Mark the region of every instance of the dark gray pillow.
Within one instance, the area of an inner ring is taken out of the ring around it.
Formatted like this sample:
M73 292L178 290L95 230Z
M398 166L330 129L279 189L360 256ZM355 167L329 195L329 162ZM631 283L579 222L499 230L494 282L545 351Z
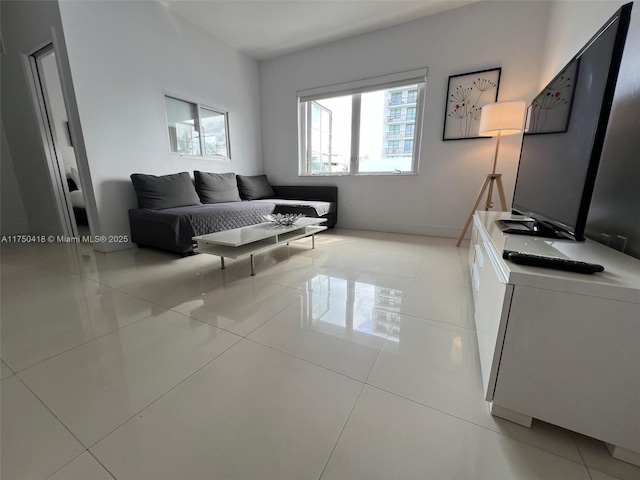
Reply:
M184 206L201 204L192 181L188 172L182 172L175 174L158 176L143 174L133 174L130 176L137 196L139 208L155 210Z
M266 198L274 198L276 195L268 180L267 175L247 176L237 175L237 182L240 195L243 200L254 200Z
M238 189L235 173L221 173L221 174L206 172L194 171L195 185L196 190L201 202L205 204L229 202L237 202L241 201Z

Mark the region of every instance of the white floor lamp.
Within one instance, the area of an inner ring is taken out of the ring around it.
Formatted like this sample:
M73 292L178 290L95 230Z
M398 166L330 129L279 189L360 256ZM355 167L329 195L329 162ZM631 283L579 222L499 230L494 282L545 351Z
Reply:
M523 128L526 105L525 101L511 101L488 104L483 106L480 120L479 131L480 136L497 136L496 146L491 174L487 174L475 203L472 208L458 240L456 246L460 246L472 219L474 213L478 207L486 190L487 192L485 210L489 210L492 206L494 183L497 187L502 210L506 211L506 200L501 175L496 173L496 168L501 136L517 134L522 132Z

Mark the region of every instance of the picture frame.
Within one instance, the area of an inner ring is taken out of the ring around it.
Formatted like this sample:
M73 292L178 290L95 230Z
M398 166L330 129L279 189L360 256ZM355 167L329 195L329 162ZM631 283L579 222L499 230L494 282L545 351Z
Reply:
M468 73L449 76L445 108L445 113L443 133L443 141L454 140L461 140L481 138L478 134L480 115L483 106L497 101L502 67L497 67Z
M564 68L545 88L532 102L527 111L524 135L535 135L553 133L563 133L568 131L572 110L581 59L577 58Z

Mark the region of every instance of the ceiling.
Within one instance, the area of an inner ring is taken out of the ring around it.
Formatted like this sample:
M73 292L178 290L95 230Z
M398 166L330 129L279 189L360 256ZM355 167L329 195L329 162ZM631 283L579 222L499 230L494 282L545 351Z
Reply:
M178 14L207 30L224 42L258 60L265 59L405 22L418 18L431 15L472 3L480 0L286 0L163 0L162 3Z

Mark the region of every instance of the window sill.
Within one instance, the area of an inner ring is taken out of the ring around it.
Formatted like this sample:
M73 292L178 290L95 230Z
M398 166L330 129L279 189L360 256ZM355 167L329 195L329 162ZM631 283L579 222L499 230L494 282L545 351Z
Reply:
M231 157L222 156L204 155L206 156L198 155L192 155L182 154L171 152L172 157L177 157L191 159L211 160L226 161L231 161Z
M403 172L399 173L389 172L361 172L356 174L350 173L323 173L313 174L299 173L298 177L349 177L372 176L397 176L395 177L404 176L417 176L419 172Z

